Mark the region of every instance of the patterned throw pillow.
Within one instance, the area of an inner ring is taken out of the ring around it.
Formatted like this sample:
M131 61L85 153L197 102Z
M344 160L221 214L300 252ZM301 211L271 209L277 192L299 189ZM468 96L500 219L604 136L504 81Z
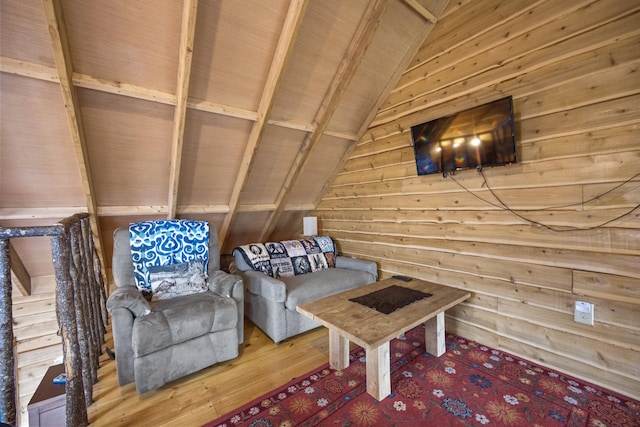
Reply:
M152 301L163 300L185 295L208 291L208 287L206 281L207 277L204 271L204 262L200 260L191 262L161 266L152 266L148 267L152 291Z

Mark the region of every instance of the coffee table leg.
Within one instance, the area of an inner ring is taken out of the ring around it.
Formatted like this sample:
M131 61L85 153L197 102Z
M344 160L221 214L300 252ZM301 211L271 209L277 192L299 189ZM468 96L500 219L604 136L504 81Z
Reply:
M329 329L329 358L331 367L337 370L343 370L349 366L349 341L333 329Z
M390 367L390 348L389 341L376 348L366 349L366 374L367 392L376 399L380 401L387 397L391 392Z
M439 313L434 317L425 322L425 337L426 351L429 353L438 357L445 353L446 349L445 338L445 315L444 311Z

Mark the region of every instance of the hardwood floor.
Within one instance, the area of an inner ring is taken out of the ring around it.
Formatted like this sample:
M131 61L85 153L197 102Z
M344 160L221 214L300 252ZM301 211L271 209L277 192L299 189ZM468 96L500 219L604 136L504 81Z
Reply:
M108 359L106 353L102 355L98 382L94 387L94 402L88 409L89 423L94 426L164 426L199 426L214 419L323 364L328 362L328 330L321 327L275 345L265 334L249 321L245 321L245 343L241 346L239 357L219 364L141 395L137 394L133 383L122 387L117 386L115 361ZM113 349L111 333L106 336L106 345Z

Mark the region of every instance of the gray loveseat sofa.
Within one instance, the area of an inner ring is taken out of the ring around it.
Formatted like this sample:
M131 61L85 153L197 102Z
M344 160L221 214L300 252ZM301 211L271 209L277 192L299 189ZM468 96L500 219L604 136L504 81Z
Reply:
M375 262L340 256L337 256L337 249L330 238L321 237L330 241L333 246L333 251L326 251L328 263L324 268L302 268L300 272L295 264L299 257L289 257L282 245L294 242L306 243L309 239L294 241L272 242L245 245L234 249L233 253L234 259L231 272L242 276L245 287L245 312L247 317L272 339L276 344L288 338L320 326L320 324L295 311L297 305L375 282L377 278L377 266ZM283 257L293 261L295 273L287 275L280 274ZM308 254L307 257L313 264L314 254ZM251 260L251 254L255 255L260 261Z
M112 329L114 342L118 383L122 386L135 381L137 393L142 393L159 387L166 383L197 371L216 363L237 357L244 338L244 290L241 277L221 271L217 232L213 226L210 230L209 243L208 278L203 286L208 289L202 292L149 302L145 299L135 283L129 232L126 227L115 230L112 270L115 283L118 287L108 298L107 307L112 317Z

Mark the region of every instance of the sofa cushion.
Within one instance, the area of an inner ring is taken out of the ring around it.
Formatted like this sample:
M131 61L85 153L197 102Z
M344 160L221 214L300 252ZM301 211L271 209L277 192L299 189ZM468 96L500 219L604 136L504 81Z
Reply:
M235 328L238 323L238 317L236 303L232 298L224 298L211 292L204 292L151 303L152 313L136 319L133 326L132 339L133 352L135 357L140 357L170 346L184 342L211 332Z
M134 223L129 226L130 247L136 285L141 291L151 292L151 286L148 267L183 263L189 261L200 260L204 261L206 271L209 258L209 224L205 221L181 220L158 220Z
M204 268L204 262L200 260L185 263L166 265L168 266L149 266L148 268L152 292L152 301L175 298L175 297L208 291L207 279Z
M358 287L375 281L375 277L369 272L339 268L332 268L314 272L315 273L311 274L283 278L279 279L284 282L287 288L287 296L285 302L285 308L295 311L297 305L316 300L331 295Z
M238 264L266 274L275 278L289 277L335 267L336 250L333 240L325 235L308 239L286 240L277 242L255 243L236 247L233 252Z

